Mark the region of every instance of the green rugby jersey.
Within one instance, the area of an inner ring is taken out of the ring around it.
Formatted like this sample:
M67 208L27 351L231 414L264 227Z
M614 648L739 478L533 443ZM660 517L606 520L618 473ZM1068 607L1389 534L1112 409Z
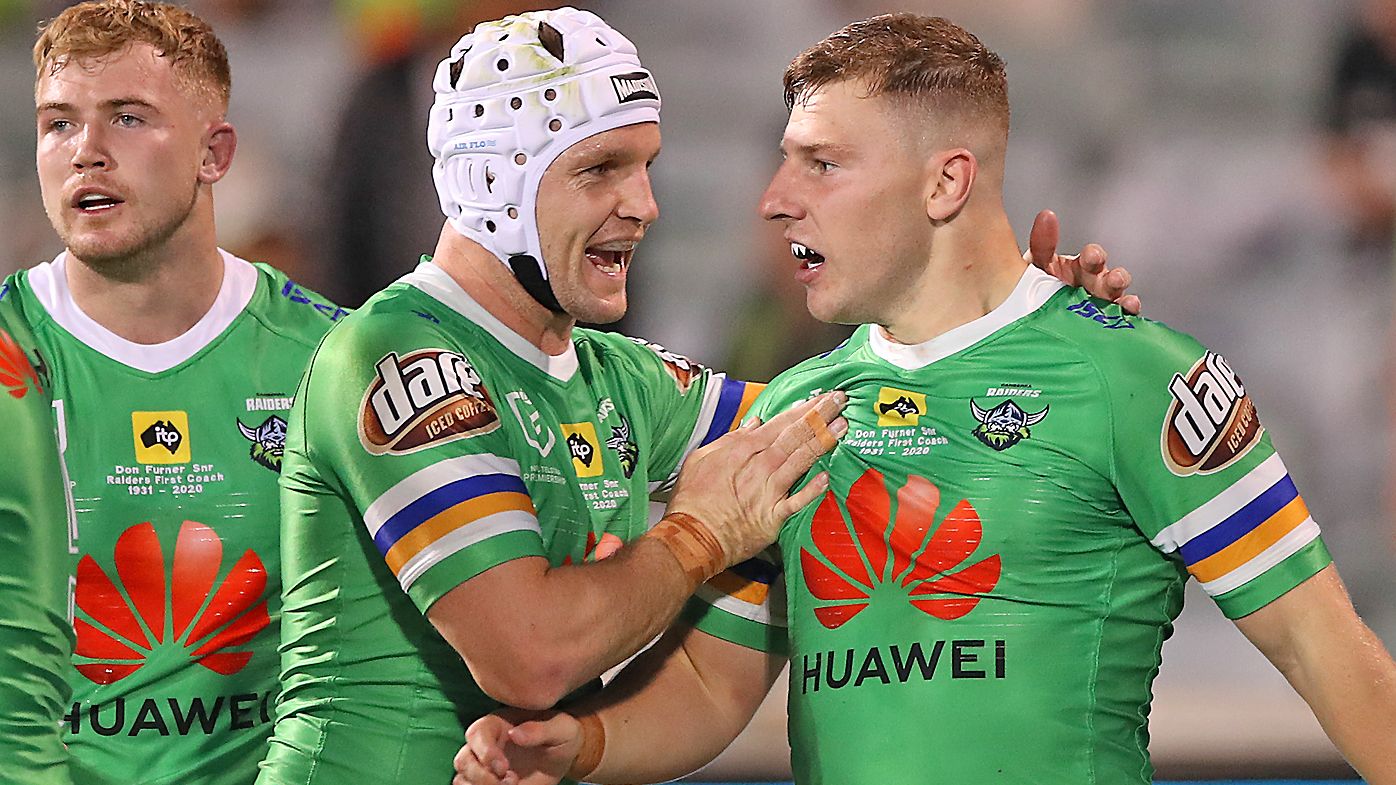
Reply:
M460 656L424 617L434 602L469 578L511 559L541 555L554 565L581 562L603 541L629 541L648 530L648 494L672 484L684 455L738 423L760 387L726 379L659 347L578 328L567 352L549 357L491 316L438 267L426 261L333 329L319 347L295 403L283 470L284 690L261 783L284 785L447 782L467 724L499 706L474 683Z
M244 785L253 781L271 729L271 707L278 689L279 531L277 478L291 398L317 341L342 312L298 288L277 271L226 255L223 285L208 313L184 335L160 345L133 345L82 314L66 286L66 255L10 278L29 316L53 378L54 397L67 425L67 456L77 509L79 554L75 565L76 651L68 675L74 694L63 725L77 783Z
M750 561L710 583L690 611L728 640L768 651L788 644L791 665L789 719L795 780L803 785L1000 782L1069 785L1149 783L1147 716L1162 646L1181 607L1183 585L1190 572L1230 618L1253 612L1313 575L1331 561L1315 526L1261 424L1240 380L1222 358L1162 324L1130 317L1029 267L1009 300L990 314L921 345L898 345L865 325L843 346L778 376L752 410L767 416L825 389L847 390L850 433L817 467L831 472L831 491L787 522L780 535L778 561Z
M71 782L58 728L70 694L67 679L72 648L71 626L68 617L68 550L73 547L71 506L66 499L60 453L55 437L55 419L49 394L50 380L44 352L39 351L17 298L9 288L0 288L0 426L15 455L0 476L0 578L0 763L4 781L21 785L64 785Z

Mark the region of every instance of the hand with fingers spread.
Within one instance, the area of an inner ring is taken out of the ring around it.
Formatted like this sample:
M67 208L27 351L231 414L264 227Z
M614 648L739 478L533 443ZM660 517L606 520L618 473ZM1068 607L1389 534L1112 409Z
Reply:
M762 423L754 419L689 456L681 471L664 520L649 533L664 540L697 585L729 566L747 559L775 540L783 522L827 489L827 476L820 474L793 495L789 489L847 432L848 425L840 413L848 398L844 392L834 391L804 402Z
M1130 273L1123 267L1107 268L1108 255L1103 247L1095 243L1087 244L1078 255L1060 255L1056 253L1059 237L1059 223L1056 215L1050 210L1043 210L1036 217L1029 237L1029 250L1024 255L1025 260L1072 286L1081 286L1093 295L1116 303L1129 314L1138 314L1141 309L1140 299L1135 295L1125 293L1133 281Z
M562 780L573 765L582 746L583 736L581 722L564 712L536 713L505 709L477 720L466 730L466 743L454 758L455 774L451 785L554 785Z

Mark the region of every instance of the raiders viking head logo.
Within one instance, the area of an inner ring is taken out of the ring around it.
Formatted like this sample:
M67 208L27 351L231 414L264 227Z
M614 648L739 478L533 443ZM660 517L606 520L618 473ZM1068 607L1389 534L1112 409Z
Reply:
M257 463L279 474L282 463L287 429L287 421L276 415L271 415L255 429L249 427L238 420L238 427L243 436L253 443L249 456Z
M1045 407L1039 412L1029 414L1011 400L1004 401L987 412L971 398L971 407L973 415L980 424L972 431L973 435L986 445L997 451L1003 451L1030 437L1030 427L1039 423L1047 416L1049 407Z
M616 452L619 458L623 474L627 479L631 478L634 472L638 458L638 447L631 437L631 427L628 419L620 415L621 426L611 428L611 437L606 440L606 446Z
M443 349L419 349L401 357L394 353L387 354L375 364L376 375L371 381L361 403L359 431L361 444L372 454L406 454L457 439L488 433L500 427L496 410L474 367L460 354Z

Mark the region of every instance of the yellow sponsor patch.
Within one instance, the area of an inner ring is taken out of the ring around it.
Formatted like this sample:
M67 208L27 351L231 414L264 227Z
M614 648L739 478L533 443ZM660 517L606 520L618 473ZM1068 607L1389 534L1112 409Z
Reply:
M878 416L878 427L904 427L917 425L921 415L926 413L926 394L889 387L880 388L875 410Z
M594 424L589 422L571 424L562 424L561 429L575 469L578 477L594 477L603 474L603 465L602 454L599 448L600 444Z
M136 461L143 464L181 464L190 462L191 456L188 417L185 411L159 411L155 412L133 411L132 415L133 437Z

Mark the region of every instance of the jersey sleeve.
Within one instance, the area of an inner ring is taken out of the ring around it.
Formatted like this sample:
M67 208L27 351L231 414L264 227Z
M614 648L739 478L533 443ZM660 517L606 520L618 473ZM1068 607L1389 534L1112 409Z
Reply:
M1139 528L1161 552L1175 556L1230 619L1254 612L1298 585L1331 562L1317 526L1264 428L1241 379L1226 360L1187 337L1142 319L1132 339L1143 340L1131 362L1103 370L1109 389L1115 480L1122 499Z
M330 334L312 363L305 388L305 443L313 463L335 479L373 546L409 597L423 613L454 587L492 567L513 559L545 554L537 514L497 410L497 400L475 364L435 324L415 316L389 313L359 322L349 321Z
M0 400L0 428L22 460L11 460L0 474L0 551L7 555L0 563L0 757L21 783L66 782L66 754L57 728L66 706L71 692L65 677L71 668L72 628L68 613L68 564L72 527L60 454L55 438L54 414L40 375L0 318L0 380L4 385Z
M652 493L667 491L672 487L687 455L739 425L765 385L732 379L655 344L631 338L641 349L633 352L638 369L653 415L653 458L649 464L649 488Z
M760 651L783 655L788 655L785 580L778 548L773 546L754 557L724 571L699 588L684 610L684 619L698 629L721 639ZM771 395L765 395L757 398L747 416L769 418Z

